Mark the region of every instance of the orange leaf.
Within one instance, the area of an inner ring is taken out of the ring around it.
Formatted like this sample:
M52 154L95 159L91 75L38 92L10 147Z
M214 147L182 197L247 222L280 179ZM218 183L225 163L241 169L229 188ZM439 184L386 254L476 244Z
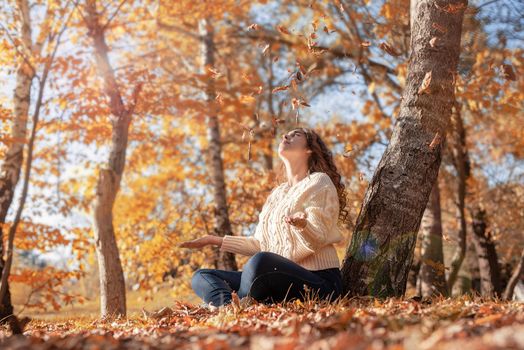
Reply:
M399 56L400 54L391 46L385 42L383 42L379 44L379 47L384 51L389 54L393 56Z
M432 71L430 71L426 73L422 82L422 83L417 92L419 94L430 93L430 87L432 76Z
M503 64L500 66L503 72L504 77L506 80L510 80L515 81L516 79L516 75L513 69L512 65L508 64Z
M273 93L280 91L283 91L288 89L289 87L289 85L283 85L285 86L280 86L273 89L272 92Z
M278 24L277 29L278 31L284 34L289 34L289 35L291 34L288 29L283 26L279 25Z

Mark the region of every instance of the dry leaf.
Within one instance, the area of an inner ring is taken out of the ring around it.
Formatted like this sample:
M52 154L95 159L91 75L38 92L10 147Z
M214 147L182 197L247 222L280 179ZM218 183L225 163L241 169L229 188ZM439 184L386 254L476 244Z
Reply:
M455 4L449 3L444 7L441 6L436 2L434 3L436 7L448 13L452 13L453 14L458 12L466 8L466 4L461 2Z
M279 91L283 91L288 89L289 87L289 85L283 85L285 86L280 86L273 89L272 92L273 93L275 93Z
M503 64L500 66L501 68L505 79L508 80L516 81L516 75L513 69L512 65L508 64Z
M395 57L400 55L394 48L385 42L383 42L379 44L379 47L387 53Z
M288 34L289 35L291 34L288 29L283 26L279 25L278 24L277 29L278 31L284 34Z
M417 92L419 94L430 93L430 87L432 76L432 71L430 71L426 73L422 82Z
M434 137L429 146L430 149L432 150L437 146L439 145L441 141L441 137L439 133L440 132L437 132Z
M267 44L263 49L262 53L265 54L270 47L270 44Z

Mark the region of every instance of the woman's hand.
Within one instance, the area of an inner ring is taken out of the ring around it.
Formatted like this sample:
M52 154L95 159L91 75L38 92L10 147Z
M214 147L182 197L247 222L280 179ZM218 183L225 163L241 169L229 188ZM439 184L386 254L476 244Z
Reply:
M285 222L294 226L301 229L305 227L307 224L307 215L305 212L299 211L290 216L285 216L284 218Z
M220 246L222 245L223 237L221 237L213 235L205 235L205 236L192 240L180 243L176 246L186 248L202 248L208 245L216 245Z

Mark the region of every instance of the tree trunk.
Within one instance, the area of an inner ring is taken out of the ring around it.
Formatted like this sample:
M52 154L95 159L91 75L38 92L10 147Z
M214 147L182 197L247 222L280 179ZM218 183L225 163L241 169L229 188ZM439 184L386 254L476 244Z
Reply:
M95 0L87 0L86 5L88 34L93 40L95 59L99 74L104 81L104 89L109 98L110 110L114 117L111 121L112 125L112 139L107 168L100 169L97 185L95 202L93 207L94 217L94 229L97 257L99 268L101 314L102 318L126 316L126 299L125 282L114 231L112 210L117 195L124 170L129 128L137 97L142 84L137 85L133 94L133 102L128 106L124 105L114 72L108 57L109 49L105 40L105 26L100 23Z
M454 253L450 266L450 272L447 278L448 290L451 294L466 253L466 247L467 227L465 213L465 205L467 178L470 176L470 166L466 143L466 136L460 111L460 106L455 101L452 115L453 135L451 145L451 153L453 160L454 166L457 171L458 182L457 199L457 207L459 214L460 226L457 238L457 247Z
M421 267L417 283L422 297L431 297L437 295L448 296L443 257L442 228L441 216L440 193L437 179L434 185L422 220L422 227Z
M6 222L7 214L12 203L16 186L19 180L23 161L24 146L26 141L27 131L27 124L30 104L31 92L31 84L35 73L26 61L22 60L16 72L16 82L13 99L14 109L14 117L11 132L12 141L7 150L1 167L0 178L0 271L3 271L5 266L4 255L5 251L3 235L3 226ZM20 1L17 3L20 14L21 26L20 37L26 52L32 52L31 23L29 6L27 1ZM6 279L4 296L0 302L0 323L4 323L13 312L8 281Z
M215 99L216 95L214 80L210 77L207 81L206 92L206 99L209 110L207 121L208 125L208 129L210 164L207 165L210 167L214 195L216 224L215 229L217 235L222 236L232 234L231 224L229 219L227 201L226 189L222 157L222 149L220 139L220 130ZM214 68L215 61L214 57L215 51L213 26L209 19L203 19L200 24L200 30L203 41L204 69L206 74L208 68ZM219 269L232 270L238 270L234 254L227 252L222 252L215 246L215 253L217 257L215 260L215 267Z
M442 141L445 137L450 118L452 104L454 100L454 78L460 51L461 26L466 2L444 1L437 6L434 1L418 1L413 8L410 53L406 88L403 93L399 116L395 124L390 142L378 165L366 193L352 238L342 266L345 293L352 295L370 294L377 297L402 296L405 292L407 276L412 262L417 232L433 185L436 181L441 160ZM460 8L452 12L442 10L448 6Z
M472 224L473 228L473 240L477 254L481 283L481 295L487 297L491 297L500 296L502 292L502 287L500 281L500 269L495 244L491 238L490 232L486 232L487 223L486 223L486 212L479 208L476 208L472 214L473 220Z
M524 249L521 254L520 260L512 275L506 288L503 295L503 299L506 300L511 300L513 297L514 290L516 285L521 278L524 272Z

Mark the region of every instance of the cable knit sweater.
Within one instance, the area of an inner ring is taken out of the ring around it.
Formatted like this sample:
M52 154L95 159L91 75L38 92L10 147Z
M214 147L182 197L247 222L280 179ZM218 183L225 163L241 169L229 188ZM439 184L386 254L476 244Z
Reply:
M253 236L239 236L225 235L219 250L250 256L260 251L268 251L276 253L293 261L305 268L311 270L318 270L332 268L340 268L339 258L333 243L339 242L343 237L337 225L337 221L339 213L339 202L336 188L328 175L323 172L315 172L310 174L291 187L286 181L274 188L269 195L259 215L259 220ZM307 224L303 229L286 223L284 219L285 214L289 216L301 210L307 214Z

